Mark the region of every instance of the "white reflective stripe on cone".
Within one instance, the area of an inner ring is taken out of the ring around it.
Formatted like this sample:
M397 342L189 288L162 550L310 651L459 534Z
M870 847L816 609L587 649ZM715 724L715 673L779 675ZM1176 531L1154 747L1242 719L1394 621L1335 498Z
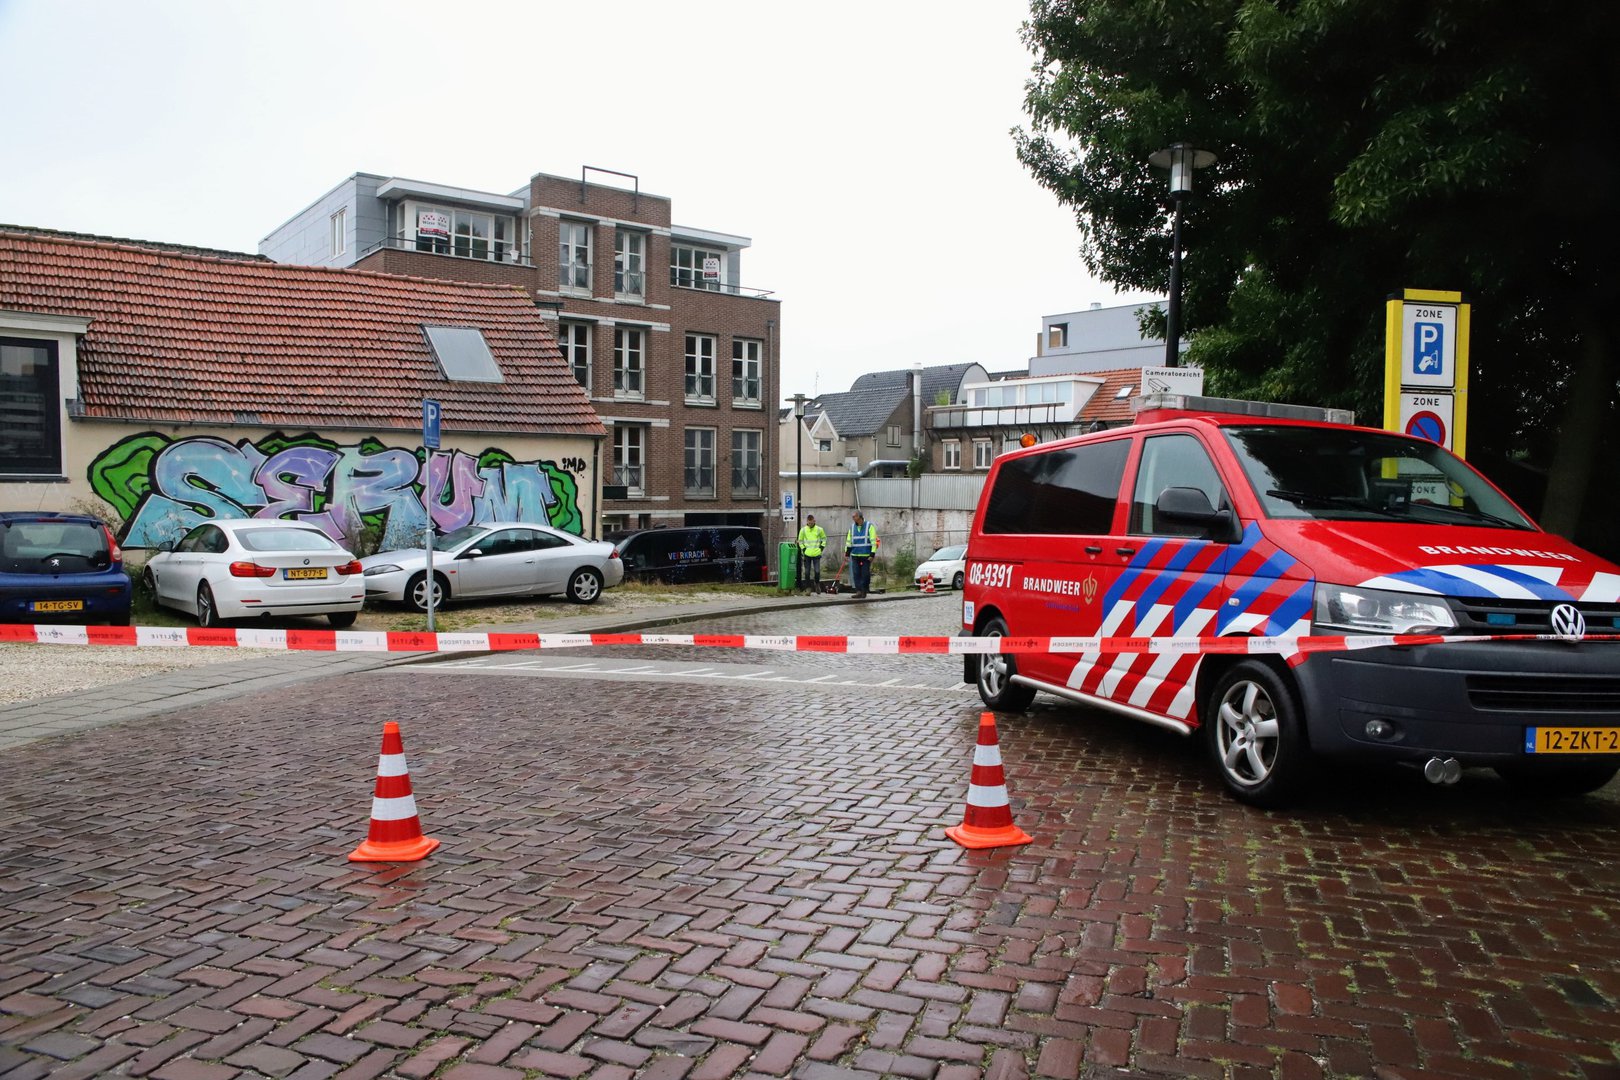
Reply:
M402 776L408 774L406 758L403 754L383 754L379 756L378 776Z
M991 745L975 744L975 750L972 764L980 766L1002 765L998 745Z
M413 795L391 798L374 797L371 814L372 820L387 821L410 819L419 816Z
M966 801L968 805L983 807L1002 807L1010 805L1006 785L988 786L971 785L969 789Z

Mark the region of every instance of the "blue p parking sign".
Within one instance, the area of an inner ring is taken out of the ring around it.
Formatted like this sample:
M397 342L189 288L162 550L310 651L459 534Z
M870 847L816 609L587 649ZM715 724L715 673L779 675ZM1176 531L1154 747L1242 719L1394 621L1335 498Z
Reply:
M1439 322L1415 321L1413 327L1412 375L1438 376L1444 374L1444 324Z
M442 408L439 402L433 399L424 399L422 406L423 444L426 449L439 449L440 441Z

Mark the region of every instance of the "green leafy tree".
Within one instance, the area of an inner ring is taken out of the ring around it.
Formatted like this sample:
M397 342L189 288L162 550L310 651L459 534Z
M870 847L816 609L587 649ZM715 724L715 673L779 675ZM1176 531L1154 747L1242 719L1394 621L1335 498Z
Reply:
M1614 63L1620 5L1478 0L1033 0L1023 35L1038 60L1025 97L1029 128L1014 133L1020 160L1077 215L1087 268L1124 289L1165 291L1169 266L1168 178L1146 163L1149 153L1180 140L1215 151L1217 164L1198 173L1184 222L1183 330L1213 392L1354 408L1363 421L1381 423L1385 299L1403 287L1462 290L1473 305L1469 455L1513 492L1514 462L1550 468L1542 520L1553 530L1573 534L1594 465L1616 451L1616 336L1610 316L1620 288L1612 218L1620 174L1620 64ZM1586 532L1613 536L1589 518Z

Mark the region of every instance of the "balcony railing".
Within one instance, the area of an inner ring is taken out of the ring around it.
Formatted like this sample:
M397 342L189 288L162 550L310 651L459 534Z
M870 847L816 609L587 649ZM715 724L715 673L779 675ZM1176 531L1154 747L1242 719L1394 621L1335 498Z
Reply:
M533 267L532 261L518 254L510 245L465 237L425 238L418 239L397 237L386 237L370 245L359 253L361 258L382 249L430 254L519 267Z
M615 464L612 468L612 483L617 486L624 486L633 494L640 493L643 489L643 465L635 465Z
M1032 405L997 406L936 406L928 409L928 419L935 430L1068 424L1074 420L1074 406L1062 403L1044 403Z
M709 292L755 298L767 298L773 295L775 291L739 285L734 283L706 282L699 280L675 280L672 274L671 288L702 292Z

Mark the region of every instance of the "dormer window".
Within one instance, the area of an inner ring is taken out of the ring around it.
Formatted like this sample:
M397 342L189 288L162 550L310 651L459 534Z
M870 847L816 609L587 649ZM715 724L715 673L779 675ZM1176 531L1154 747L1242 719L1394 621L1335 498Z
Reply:
M409 202L404 207L403 237L413 241L417 251L490 261L515 262L519 260L516 221L513 217L432 204Z

